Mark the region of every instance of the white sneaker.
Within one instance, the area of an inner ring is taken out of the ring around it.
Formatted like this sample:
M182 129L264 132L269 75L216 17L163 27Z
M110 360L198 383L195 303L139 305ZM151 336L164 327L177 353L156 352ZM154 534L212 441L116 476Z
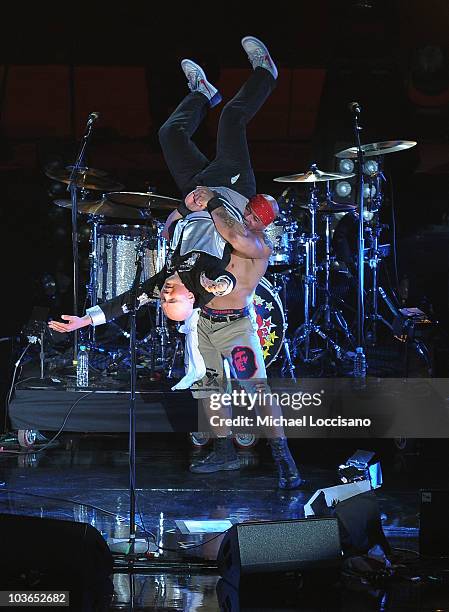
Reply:
M193 92L197 92L201 93L207 97L211 108L212 108L221 102L222 97L219 91L207 81L205 73L201 67L190 59L183 59L181 62L181 67L187 78L189 89Z
M265 45L258 39L252 36L247 36L242 39L241 43L246 53L253 68L261 67L269 71L276 80L279 73Z

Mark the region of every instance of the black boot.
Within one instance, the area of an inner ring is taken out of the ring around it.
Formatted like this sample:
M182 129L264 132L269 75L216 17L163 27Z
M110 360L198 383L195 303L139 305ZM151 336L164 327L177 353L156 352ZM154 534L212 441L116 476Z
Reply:
M216 438L214 441L214 450L204 458L190 465L190 471L196 473L211 473L219 471L223 471L238 470L240 467L240 462L231 437L225 438Z
M290 452L286 438L273 438L268 440L271 448L273 458L278 468L279 478L278 487L281 489L294 489L299 487L303 483L293 458Z

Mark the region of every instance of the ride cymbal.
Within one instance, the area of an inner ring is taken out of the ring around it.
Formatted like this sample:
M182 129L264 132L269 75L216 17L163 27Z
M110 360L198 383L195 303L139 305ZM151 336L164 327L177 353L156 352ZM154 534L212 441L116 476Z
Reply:
M387 141L362 145L361 148L365 157L380 156L386 154L405 150L413 147L418 143L415 141L395 140L397 141ZM358 155L356 147L351 147L335 154L335 157L340 158L347 158L352 159L357 158Z
M349 178L355 176L355 174L339 174L335 173L323 172L316 168L314 168L306 173L289 175L289 176L278 177L272 180L278 182L311 183L327 181L339 180Z
M107 217L129 219L145 219L151 216L150 212L147 210L123 206L109 202L105 199L100 200L88 201L78 201L78 213L85 215L102 216ZM72 208L72 203L71 199L59 199L52 202L59 207L70 209Z
M149 192L145 193L141 192L132 192L114 191L104 194L107 200L115 205L143 209L148 209L171 210L176 209L181 202L181 200Z
M84 167L79 169L76 178L76 186L81 189L102 191L102 192L118 190L123 188L124 186L108 176L104 171ZM45 173L50 179L67 184L71 182L72 167L69 166L65 168L47 168Z

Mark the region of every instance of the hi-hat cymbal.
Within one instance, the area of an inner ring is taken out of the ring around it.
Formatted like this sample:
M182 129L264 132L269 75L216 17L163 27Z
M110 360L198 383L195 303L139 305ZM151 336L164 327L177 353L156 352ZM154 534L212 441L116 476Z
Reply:
M361 148L365 157L381 156L385 154L405 150L413 147L418 143L415 141L411 141L398 140L394 141L387 141L362 145ZM340 158L357 158L358 155L356 147L351 147L335 154L335 157Z
M297 174L281 177L275 178L274 181L279 182L286 182L313 183L317 182L339 180L349 178L355 176L355 174L342 174L323 172L315 168L305 173L301 174Z
M105 194L106 199L115 205L121 205L126 207L130 207L142 209L148 209L171 210L176 209L181 202L181 200L153 193L131 192L114 191L109 193Z
M112 179L103 171L91 168L83 167L78 172L76 179L76 187L88 190L95 190L104 192L123 189L123 185ZM72 167L70 166L64 168L47 168L45 172L46 175L53 180L69 184L71 179Z
M111 203L105 199L99 200L86 201L80 200L78 203L78 210L79 214L128 219L145 219L151 217L150 211ZM59 207L70 209L72 208L72 203L71 199L59 199L52 202Z
M317 213L327 214L332 213L337 213L355 211L357 208L357 206L352 204L346 203L338 203L331 200L326 200L319 204L319 205L316 209ZM310 206L307 204L303 204L299 207L305 209L310 209Z

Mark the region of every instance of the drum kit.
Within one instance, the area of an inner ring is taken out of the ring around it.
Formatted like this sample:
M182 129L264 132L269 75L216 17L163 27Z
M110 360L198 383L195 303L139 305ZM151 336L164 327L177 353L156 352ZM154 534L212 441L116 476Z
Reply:
M356 220L358 207L353 203L336 201L336 183L356 177L356 172L323 172L313 164L307 172L274 178L274 182L290 184L279 200L280 216L265 230L273 245L266 275L256 288L253 300L261 345L267 367L282 357L281 376L294 376L295 362L314 363L327 356L332 363L344 360L355 348L353 322L346 320L332 286L332 269L338 266L338 253L333 240L335 229L346 214ZM121 191L125 187L101 170L83 167L75 178L79 191L78 212L90 226L88 301L93 306L115 297L131 288L136 272L136 252L143 249L142 281L148 279L164 266L168 246L162 235L164 223L156 218L177 208L181 200L151 192ZM387 226L380 224L379 215L383 199L383 155L411 148L417 142L405 141L390 141L363 145L364 156L375 163L365 163L368 187L364 208L370 221L365 228L366 242L364 261L369 272L368 305L364 314L370 342L376 344L376 324L383 320L378 311L378 296L386 294L379 284L379 265L389 250L380 243L381 232ZM183 348L179 335L170 333L157 296L149 306L154 309L154 324L149 335L138 341L143 352L150 355L153 369L172 372L175 360ZM302 292L301 307L302 322L294 329L288 327L288 286L293 278L299 278ZM73 168L69 166L62 169L48 168L46 174L51 180L69 184ZM358 150L354 147L335 153L338 160L350 160L349 169L356 170ZM54 199L55 206L72 209L72 199ZM298 205L298 198L290 193L298 193L301 187L308 188L308 195ZM92 328L89 339L90 347L101 351ZM94 197L91 192L100 192L102 197Z
M341 302L332 286L331 271L343 263L341 270L351 277L350 270L344 268L344 261L339 261L340 251L333 239L336 230L347 214L354 231L358 223L358 207L355 203L334 201L333 197L339 194L335 185L357 176L357 148L353 147L336 153L335 158L348 162L343 172L323 172L313 164L308 172L275 178L275 182L292 184L296 189L303 186L309 188L308 199L298 207L288 205L267 232L273 243L273 249L266 277L273 283L269 286L277 296L283 296L275 302L281 309L281 322L277 327L279 344L274 346L270 356L276 358L282 349L284 357L280 375L294 376L295 362L306 364L320 363L321 367L331 364L334 371L346 360L354 361L357 342L354 322L342 313ZM366 343L373 346L378 342L377 324L386 322L379 312L379 296L391 303L385 291L379 284L379 265L390 252L390 244L381 244L381 232L389 227L380 221L380 213L383 201L383 185L385 178L383 173L384 155L405 150L415 146L417 142L400 140L362 145L364 164L361 170L366 177L363 193L363 218L368 221L363 227L364 245L362 261L367 270L367 280L362 288L366 303L363 310L363 338ZM288 331L287 300L287 286L293 275L300 276L302 288L302 324ZM347 247L350 251L350 262L356 271L358 265L355 235L352 243L347 237ZM295 218L300 208L308 212L307 232ZM318 248L321 244L322 260L318 261Z

